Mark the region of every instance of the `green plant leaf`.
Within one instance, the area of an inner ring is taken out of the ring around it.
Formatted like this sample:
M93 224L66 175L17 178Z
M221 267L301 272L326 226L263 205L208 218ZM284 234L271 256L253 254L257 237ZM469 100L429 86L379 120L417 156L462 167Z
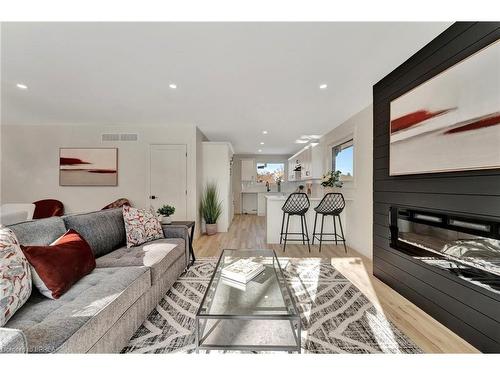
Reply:
M200 208L200 213L203 218L207 224L215 224L222 213L222 203L219 199L217 185L214 183L208 183L205 187L201 201Z
M175 211L175 207L168 205L163 205L162 207L158 208L157 213L163 216L168 216L173 215Z

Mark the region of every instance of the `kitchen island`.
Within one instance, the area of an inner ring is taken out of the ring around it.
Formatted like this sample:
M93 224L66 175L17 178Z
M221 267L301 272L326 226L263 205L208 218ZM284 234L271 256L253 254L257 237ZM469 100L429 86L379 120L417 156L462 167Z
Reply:
M269 192L258 190L247 189L241 192L241 214L256 214L259 216L266 216L266 205L265 198L267 195L272 196L281 196L291 194L289 193L271 191Z
M283 214L282 207L289 194L283 194L281 195L265 195L266 205L266 241L270 244L275 244L280 242L280 236ZM323 197L309 197L310 207L308 211L305 215L309 236L311 243L314 224L315 213L314 209L321 201ZM348 229L346 225L346 216L348 213L351 198L344 197L346 202L346 206L340 216L345 236L348 240ZM300 217L296 216L290 216L289 228L288 231L296 233L301 231ZM331 216L324 219L324 232L333 233L333 221ZM317 230L319 233L321 226L321 215L318 215ZM301 238L300 235L289 235L289 238ZM340 230L337 219L337 233L341 235ZM333 238L333 236L325 236L322 243L325 243L325 238ZM293 243L300 243L294 240ZM285 225L286 227L286 218Z

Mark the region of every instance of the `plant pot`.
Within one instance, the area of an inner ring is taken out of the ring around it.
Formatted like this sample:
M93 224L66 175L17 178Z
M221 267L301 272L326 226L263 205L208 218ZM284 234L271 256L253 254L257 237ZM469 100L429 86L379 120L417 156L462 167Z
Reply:
M324 187L324 193L325 195L329 193L337 193L339 192L339 188L333 187Z
M212 236L210 235L215 235L217 232L217 224L206 224L206 231L207 235Z
M173 219L169 216L162 216L161 221L162 224L171 224L172 220Z

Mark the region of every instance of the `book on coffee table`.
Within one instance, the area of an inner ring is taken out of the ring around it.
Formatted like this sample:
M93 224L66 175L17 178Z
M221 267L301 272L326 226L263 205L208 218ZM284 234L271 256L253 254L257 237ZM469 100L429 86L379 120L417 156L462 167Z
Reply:
M223 277L221 277L221 283L230 287L232 287L242 291L246 291L246 287L247 285L246 283L242 283Z
M262 264L255 262L250 259L240 259L235 262L223 268L221 272L221 276L227 279L233 280L240 283L246 283L262 272L266 268Z

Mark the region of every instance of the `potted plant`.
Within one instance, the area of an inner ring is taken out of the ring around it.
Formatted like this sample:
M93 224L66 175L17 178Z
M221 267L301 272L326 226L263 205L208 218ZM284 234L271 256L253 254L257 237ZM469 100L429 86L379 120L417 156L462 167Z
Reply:
M200 213L204 220L206 225L206 231L207 235L213 235L217 233L217 221L222 213L222 203L220 200L219 202L217 185L214 183L210 183L206 185L204 190L200 206Z
M325 193L329 193L334 191L334 188L340 188L343 186L343 182L340 180L341 174L341 170L336 170L338 171L330 171L325 174L322 179L321 185L325 188Z
M169 224L172 222L172 218L170 216L174 214L175 210L175 207L168 205L164 205L158 209L157 212L162 217L161 219L161 223L164 224Z

